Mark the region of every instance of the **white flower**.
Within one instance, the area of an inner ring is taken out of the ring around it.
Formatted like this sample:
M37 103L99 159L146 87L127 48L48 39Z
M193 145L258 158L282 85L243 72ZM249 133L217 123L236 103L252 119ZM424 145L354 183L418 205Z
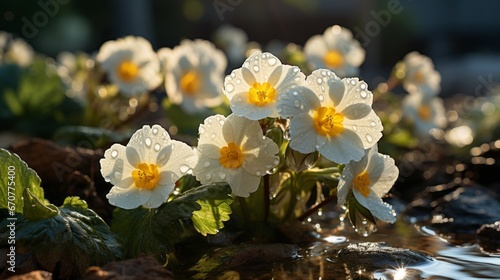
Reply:
M341 205L345 204L347 196L351 189L357 201L371 212L374 216L383 221L392 223L396 220L394 212L389 204L383 202L381 198L390 190L397 179L399 174L399 170L395 165L394 159L386 155L378 153L377 144L366 151L364 157L358 162L351 162L346 166L341 175L337 190L338 194L338 204Z
M403 108L403 113L406 118L413 122L417 135L423 137L428 136L430 131L435 128L442 128L446 125L445 110L442 99L438 97L430 96L417 91L405 96L402 102Z
M245 53L247 48L248 38L247 34L241 29L230 25L225 24L220 27L215 31L214 38L214 42L223 49L226 53L230 62L237 62L239 65L245 58Z
M438 94L440 90L440 86L441 78L440 74L435 70L434 65L429 57L422 55L415 51L410 53L409 53L403 58L403 62L405 65L406 70L406 74L403 82L403 86L407 91L411 92L420 91L425 94L434 96Z
M169 195L174 189L175 182L196 164L196 156L193 149L183 142L172 140L167 132L159 125L151 126L144 126L133 134L127 146L116 144L112 145L105 153L104 158L100 160L101 173L106 181L114 185L106 197L112 205L127 209L131 209L142 206L149 208L156 208L166 201Z
M151 44L145 39L141 37L128 36L114 41L108 41L103 44L100 49L97 56L97 60L102 66L107 73L111 81L116 84L123 93L131 95L135 95L155 89L161 84L162 80L160 72L160 63L157 55L152 48Z
M166 73L165 86L166 92L171 103L181 105L184 110L189 113L195 113L204 110L208 107L215 107L219 105L223 102L223 96L221 91L224 74L227 65L227 61L223 52L217 49L211 42L199 39L194 41L188 40L183 40L180 45L171 50L167 49L163 49L159 50L159 54L164 65Z
M0 65L3 59L5 63L16 64L22 67L26 67L30 65L33 61L35 54L33 48L27 43L23 40L19 38L15 38L10 34L4 31L0 31Z
M304 75L297 66L282 65L278 58L269 53L263 53L256 51L244 62L242 67L233 71L225 78L223 91L230 101L230 105L234 114L245 117L252 120L257 120L269 117L278 117L279 115L276 109L276 103L280 96L288 89L295 86L304 80Z
M338 25L328 27L322 35L316 35L310 38L306 43L304 47L304 52L310 65L311 69L326 68L332 70L340 77L351 77L357 75L359 71L359 67L363 62L365 58L365 52L358 41L354 39L351 31Z
M349 78L339 79L331 70L321 69L315 71L308 77L304 85L291 90L281 97L277 107L283 117L290 117L290 148L306 154L316 150L326 158L337 163L347 163L352 160L359 161L364 154L364 149L371 147L381 138L383 129L380 119L371 108L373 96L365 82L355 78Z
M231 114L226 118L221 115L209 116L199 128L199 141L197 150L199 159L197 164L193 169L193 173L202 184L208 184L218 182L227 182L236 196L247 197L258 189L261 177L265 175L267 171L275 167L279 164L279 158L276 154L280 151L278 147L270 138L264 136L261 128L258 122Z

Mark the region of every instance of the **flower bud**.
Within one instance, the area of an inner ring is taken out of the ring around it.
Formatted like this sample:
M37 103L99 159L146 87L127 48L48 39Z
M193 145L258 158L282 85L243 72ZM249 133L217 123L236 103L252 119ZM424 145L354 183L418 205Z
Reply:
M296 172L300 172L310 168L315 165L319 158L319 153L316 151L312 153L306 154L301 153L287 146L285 154L285 158L286 164L290 169Z

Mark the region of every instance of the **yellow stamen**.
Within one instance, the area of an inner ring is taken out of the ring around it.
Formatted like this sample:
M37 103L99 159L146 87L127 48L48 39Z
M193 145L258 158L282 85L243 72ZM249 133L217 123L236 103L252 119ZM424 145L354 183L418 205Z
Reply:
M249 91L248 100L251 103L257 106L263 106L267 105L267 104L275 101L276 93L276 91L272 85L266 82L261 84L262 83L259 83L255 82L252 86Z
M134 80L138 75L139 69L138 65L128 60L126 60L119 64L117 71L118 77L122 80L126 82L130 82Z
M344 117L341 113L336 112L335 108L331 107L320 107L315 113L313 117L314 128L318 134L329 137L334 137L342 133L344 129L343 125Z
M140 189L152 190L155 189L160 179L160 177L157 166L153 164L140 163L137 167L137 169L132 172L132 177L135 182L135 186Z
M240 167L242 165L244 157L241 150L235 143L231 142L226 146L221 148L220 151L220 155L219 161L223 167L235 169Z
M431 117L432 111L431 106L423 104L425 105L421 105L418 110L418 116L419 116L421 120L428 121Z
M199 90L201 83L200 77L199 76L196 72L192 71L189 71L183 75L180 80L180 87L183 92L189 95L191 95L195 93Z
M364 196L367 198L371 191L370 188L370 180L368 172L365 170L356 176L353 181L353 185L354 189L355 189Z
M344 59L341 53L335 50L329 50L325 55L323 59L325 64L330 68L339 68L343 66L344 64Z
M421 84L425 81L425 77L423 73L421 72L423 71L418 70L414 72L413 77L414 81L419 84Z

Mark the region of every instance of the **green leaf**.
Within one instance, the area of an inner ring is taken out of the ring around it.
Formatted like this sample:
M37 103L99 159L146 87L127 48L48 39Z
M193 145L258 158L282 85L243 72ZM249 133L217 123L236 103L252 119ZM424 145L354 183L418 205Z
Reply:
M108 130L101 127L100 128L85 126L63 126L54 133L53 138L56 142L65 144L80 143L90 140L94 148L100 148L110 144L111 143L119 143L129 139L131 135L127 134L119 134L111 130Z
M26 163L20 159L18 155L12 154L8 151L4 149L0 149L0 208L7 209L10 211L23 214L24 205L25 201L23 199L24 190L29 190L32 196L40 201L44 201L44 194L43 190L40 186L41 181L35 171L28 167Z
M126 251L127 257L136 257L140 255L152 255L158 258L161 262L166 262L166 255L173 250L175 244L182 240L183 229L179 220L186 219L191 219L195 211L202 210L202 206L196 201L203 200L212 201L217 205L221 205L219 210L221 214L215 225L220 227L222 221L230 214L223 204L229 205L232 199L229 195L231 191L230 187L226 184L212 184L197 187L187 191L156 209L136 208L138 209L127 210L116 208L113 214L113 222L111 227L114 232L119 235ZM213 227L208 228L213 231Z
M113 222L111 228L121 239L122 244L125 249L125 255L132 258L141 255L151 255L156 257L166 263L166 254L172 251L175 244L181 240L183 229L178 219L169 221L164 223L159 223L158 214L155 210L141 207L136 209L128 210L116 208L113 213Z
M35 196L32 193L29 189L25 189L23 195L25 203L24 202L23 216L27 219L33 221L49 218L53 217L59 213L57 207L51 204L45 205L45 203Z
M62 279L79 279L89 266L97 265L101 266L111 261L122 258L122 252L121 247L105 222L93 211L89 209L84 201L77 198L68 198L59 209L58 214L52 217L35 221L28 220L22 215L17 215L16 232L16 244L19 260L24 259L37 263L44 270L56 272L55 278ZM0 225L0 247L7 246L7 238L9 234L8 221L4 220Z
M230 219L231 209L230 205L232 202L232 198L227 195L227 199L223 200L198 200L197 203L201 205L201 209L193 212L192 220L195 228L200 233L205 236L208 234L216 234L218 230L224 227L223 221L227 221Z

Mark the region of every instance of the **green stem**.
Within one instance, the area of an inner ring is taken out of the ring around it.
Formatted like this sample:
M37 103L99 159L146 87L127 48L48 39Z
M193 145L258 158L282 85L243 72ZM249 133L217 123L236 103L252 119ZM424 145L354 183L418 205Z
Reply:
M248 223L250 222L249 209L247 204L245 198L237 196L239 197L237 197L242 213L243 211L243 216L246 223Z
M291 173L290 171L290 179L289 177L290 183L290 189L291 195L289 204L287 208L287 210L284 217L284 221L289 221L293 214L295 209L295 205L297 201L296 196L295 189L296 173L292 171Z
M270 177L268 174L263 177L264 183L264 222L267 223L269 217L270 209Z

